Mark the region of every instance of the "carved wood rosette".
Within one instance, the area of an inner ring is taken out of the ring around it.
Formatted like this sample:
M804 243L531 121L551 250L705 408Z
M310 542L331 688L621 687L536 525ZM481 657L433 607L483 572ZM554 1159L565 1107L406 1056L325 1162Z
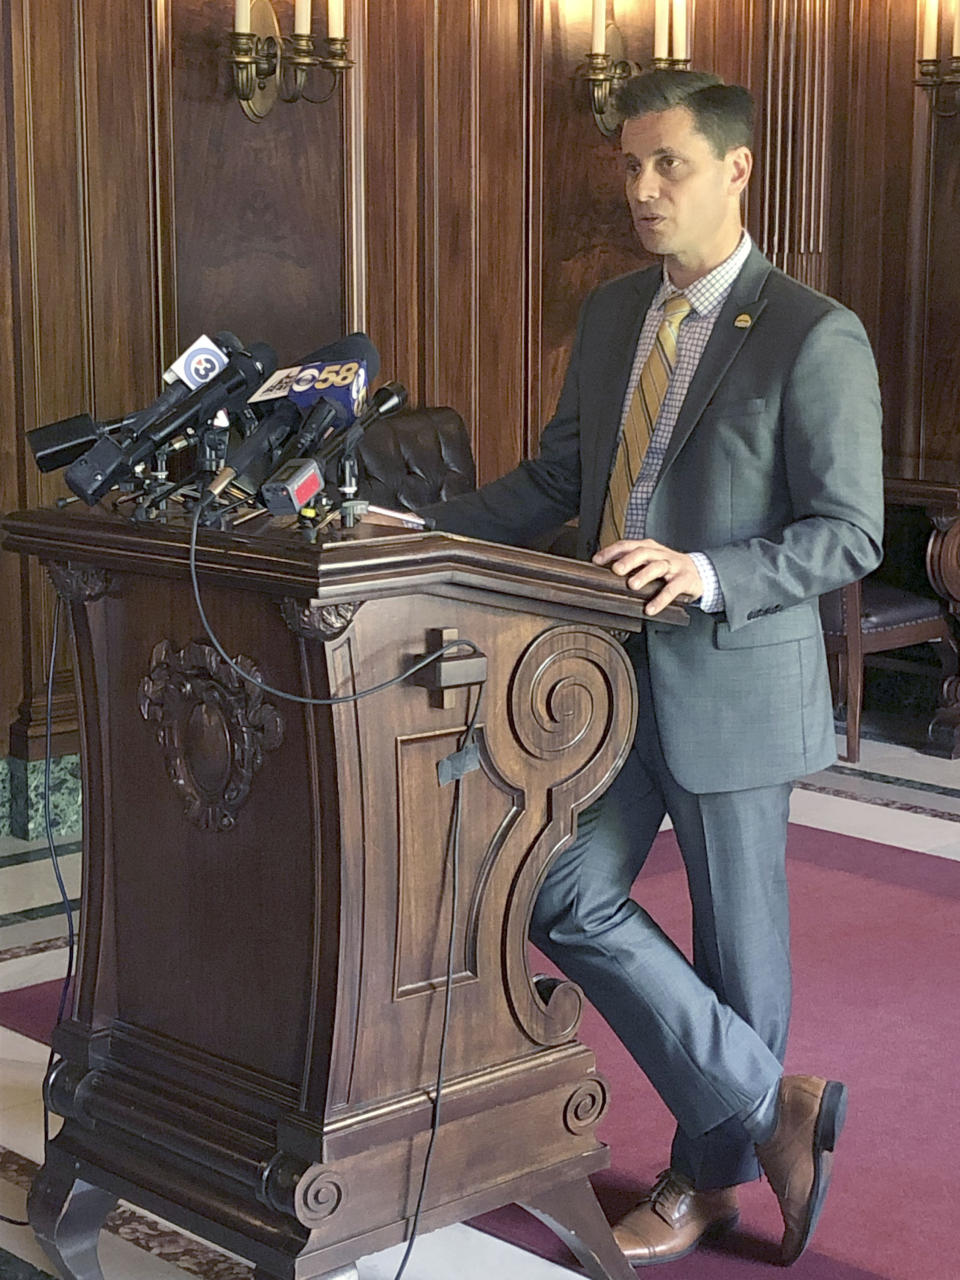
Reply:
M211 645L192 642L178 652L166 639L153 649L150 672L139 684L139 710L145 721L157 725L156 736L163 750L167 773L184 804L185 817L199 828L223 832L232 828L247 798L265 752L275 750L283 740L284 722L277 710L263 698L263 691L240 676ZM239 656L236 665L258 681L261 674L251 659Z

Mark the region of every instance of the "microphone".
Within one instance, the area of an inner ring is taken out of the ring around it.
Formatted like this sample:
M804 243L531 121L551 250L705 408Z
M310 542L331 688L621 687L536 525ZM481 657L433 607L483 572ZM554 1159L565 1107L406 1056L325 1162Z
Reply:
M295 440L285 450L279 468L260 484L260 499L269 512L274 515L297 514L314 499L324 486L324 481L316 460L310 455L320 441L329 431L344 428L348 423L341 405L321 398L306 417Z
M294 457L281 465L268 480L263 483L260 490L261 502L272 515L298 514L305 507L311 504L323 488L323 480L317 462L311 457Z
M360 417L335 434L314 457L304 456L309 451L302 442L310 433L310 419L320 413L320 421L332 421L336 410L322 400L314 407L302 428L291 454L260 488L260 498L267 510L274 515L296 514L313 501L324 486L323 466L340 452L352 453L366 428L375 421L399 409L407 400L407 390L400 383L387 383L375 393L369 406Z
M285 387L287 398L308 411L295 440L284 449L280 465L269 478L260 483L260 498L272 514L297 513L314 498L324 485L317 462L310 456L324 438L349 426L361 411L365 402L369 377L377 374L380 366L379 353L366 334L357 332L313 352L296 368L280 371L257 391L255 400L263 400L277 396Z
M408 393L405 387L398 382L389 382L382 385L374 394L369 404L359 417L343 431L339 432L326 442L316 455L316 459L322 470L325 464L340 454L356 447L362 435L374 422L399 410L407 401Z
M119 418L100 422L84 413L35 428L26 433L37 467L45 473L67 466L82 455L105 435L126 430L133 434L164 414L187 395L189 391L221 370L227 363L227 351L243 350L239 339L227 331L216 334L213 342L203 334L163 373L162 378L167 385L159 397L148 407Z
M120 443L106 436L68 467L65 478L72 491L90 505L94 505L115 484L133 474L137 466L165 443L197 422L209 420L221 409L240 399L244 400L276 367L276 354L266 343L254 343L249 351L233 352L220 372L190 391L181 401L158 418L154 418L151 408L146 426L140 417L131 433Z
M240 443L206 489L202 499L202 506L207 509L231 481L245 473L256 461L270 452L286 439L300 419L300 410L292 400L283 399L272 412L265 417L255 431Z
M106 434L128 427L136 421L136 414L104 422L96 421L88 413L83 413L32 429L25 434L40 472L47 473L68 465L83 454Z
M321 398L341 406L343 426L359 414L365 402L370 381L379 374L380 362L378 350L365 333L357 332L313 352L295 366L278 371L260 387L251 400L251 404L287 396L304 409L312 408Z
M209 381L226 367L229 354L243 349L235 335L225 331L217 334L214 342L203 334L185 350L162 375L163 383L168 384L154 402L138 414L133 429L133 434L138 435L163 417L197 387Z

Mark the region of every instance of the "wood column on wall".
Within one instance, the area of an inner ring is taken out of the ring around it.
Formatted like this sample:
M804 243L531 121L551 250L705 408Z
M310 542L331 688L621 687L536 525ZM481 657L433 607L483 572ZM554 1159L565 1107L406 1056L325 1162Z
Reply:
M365 4L366 98L361 107L364 118L367 262L365 312L369 331L382 353L384 371L406 383L414 403L453 405L469 423L480 476L491 479L521 457L526 417L525 283L528 277L526 74L529 33L524 6L513 0L474 0L456 5L426 0L401 6L381 0Z
M42 477L33 465L23 436L26 429L85 410L103 418L152 394L143 372L157 367L157 305L151 254L154 209L149 160L152 144L149 102L145 95L151 27L146 9L138 21L113 22L109 0L39 9L27 0L14 0L8 8L10 26L5 50L9 176L11 337L13 380L4 394L3 434L16 459L17 492L12 506L48 503L64 491L60 476ZM22 621L21 666L3 692L20 703L10 734L11 752L25 759L42 755L45 726L45 664L50 641L52 595L37 565L22 569L13 614ZM52 727L56 751L76 749L76 715L66 646L57 661Z
M892 474L914 474L920 439L910 397L904 395L904 359L912 342L904 304L908 291L915 287L908 248L911 200L918 195L911 172L916 142L924 130L914 114L921 105L913 89L917 7L898 0L851 0L839 40L837 90L833 111L837 140L835 174L838 195L834 232L836 255L837 296L861 316L878 357L884 404L884 438L887 467Z

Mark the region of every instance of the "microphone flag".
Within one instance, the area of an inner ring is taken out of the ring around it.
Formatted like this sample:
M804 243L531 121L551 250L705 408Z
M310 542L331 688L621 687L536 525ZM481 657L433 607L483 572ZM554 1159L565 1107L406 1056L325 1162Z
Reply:
M213 377L225 367L228 361L227 354L213 341L205 335L200 335L176 360L164 374L165 381L172 382L176 377L192 391Z
M363 360L349 359L332 361L318 361L279 370L261 386L249 400L250 405L286 397L305 411L317 404L321 398L338 406L341 420L351 421L361 414L366 403L368 387L367 363Z

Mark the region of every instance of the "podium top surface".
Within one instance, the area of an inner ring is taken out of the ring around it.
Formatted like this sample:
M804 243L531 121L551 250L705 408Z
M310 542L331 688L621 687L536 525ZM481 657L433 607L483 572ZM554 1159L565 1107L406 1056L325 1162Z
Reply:
M634 630L643 628L644 602L657 592L656 583L634 592L606 568L542 552L437 532L393 532L375 536L309 541L290 518L265 518L235 531L200 528L195 561L200 583L330 603L358 597L383 598L421 589L459 595L490 594L583 612L599 623ZM191 519L179 509L151 522L134 521L117 510L71 506L63 508L40 508L12 513L0 519L4 549L42 559L165 577L189 577ZM657 623L684 625L689 621L683 607L670 606L657 616Z

